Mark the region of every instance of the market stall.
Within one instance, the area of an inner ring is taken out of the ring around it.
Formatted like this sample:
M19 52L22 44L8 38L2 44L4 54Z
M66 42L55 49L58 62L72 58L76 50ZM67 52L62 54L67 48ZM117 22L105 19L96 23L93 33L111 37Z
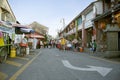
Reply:
M32 29L28 28L26 28L28 27L23 25L17 24L13 25L14 28L15 26L15 35L16 33L15 39L15 43L17 46L16 45L17 49L17 53L19 56L19 54L23 56L29 53L30 52L26 50L29 50L28 41L28 37L25 36L25 34L30 34L34 32Z
M10 54L11 47L12 45L11 44L14 32L14 29L13 31L12 26L8 25L4 22L1 22L0 20L0 62L3 62L3 60L6 60L8 54L9 56Z

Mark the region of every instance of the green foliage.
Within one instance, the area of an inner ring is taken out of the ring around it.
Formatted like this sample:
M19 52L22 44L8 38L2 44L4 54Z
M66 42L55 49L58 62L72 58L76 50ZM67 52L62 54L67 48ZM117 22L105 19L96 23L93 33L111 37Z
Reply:
M45 37L44 35L45 38L44 41L47 41L48 39L47 35L45 33Z
M69 35L68 40L73 40L75 37L75 35Z

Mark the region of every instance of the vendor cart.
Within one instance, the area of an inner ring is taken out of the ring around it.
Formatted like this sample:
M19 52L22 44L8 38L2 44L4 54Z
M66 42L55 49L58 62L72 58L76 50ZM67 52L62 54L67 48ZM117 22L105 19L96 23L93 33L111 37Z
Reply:
M6 61L7 57L7 55L11 54L10 53L10 48L11 44L8 43L10 42L8 37L8 33L0 31L0 63L4 63L2 62Z

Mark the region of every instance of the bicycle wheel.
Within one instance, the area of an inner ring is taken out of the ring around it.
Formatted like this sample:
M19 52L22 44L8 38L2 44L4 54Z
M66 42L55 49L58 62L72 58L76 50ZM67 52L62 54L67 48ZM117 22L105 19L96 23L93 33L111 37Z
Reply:
M7 57L7 48L5 47L3 47L0 52L0 62L2 63L6 61Z

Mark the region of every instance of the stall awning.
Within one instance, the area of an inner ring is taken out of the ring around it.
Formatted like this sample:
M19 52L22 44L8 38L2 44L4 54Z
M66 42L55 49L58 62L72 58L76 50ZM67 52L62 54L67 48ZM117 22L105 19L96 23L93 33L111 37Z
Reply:
M37 34L27 34L24 36L31 38L37 38L44 39L45 37L41 35Z
M21 32L30 33L34 33L34 30L29 28L21 28L21 30L20 28Z
M17 34L21 34L26 33L24 34L34 33L34 30L30 28L27 27L27 26L19 24L14 24L11 26L15 27L15 33Z
M26 28L24 27L28 27L27 26L19 24L12 24L13 27L21 27L19 28L23 27Z

